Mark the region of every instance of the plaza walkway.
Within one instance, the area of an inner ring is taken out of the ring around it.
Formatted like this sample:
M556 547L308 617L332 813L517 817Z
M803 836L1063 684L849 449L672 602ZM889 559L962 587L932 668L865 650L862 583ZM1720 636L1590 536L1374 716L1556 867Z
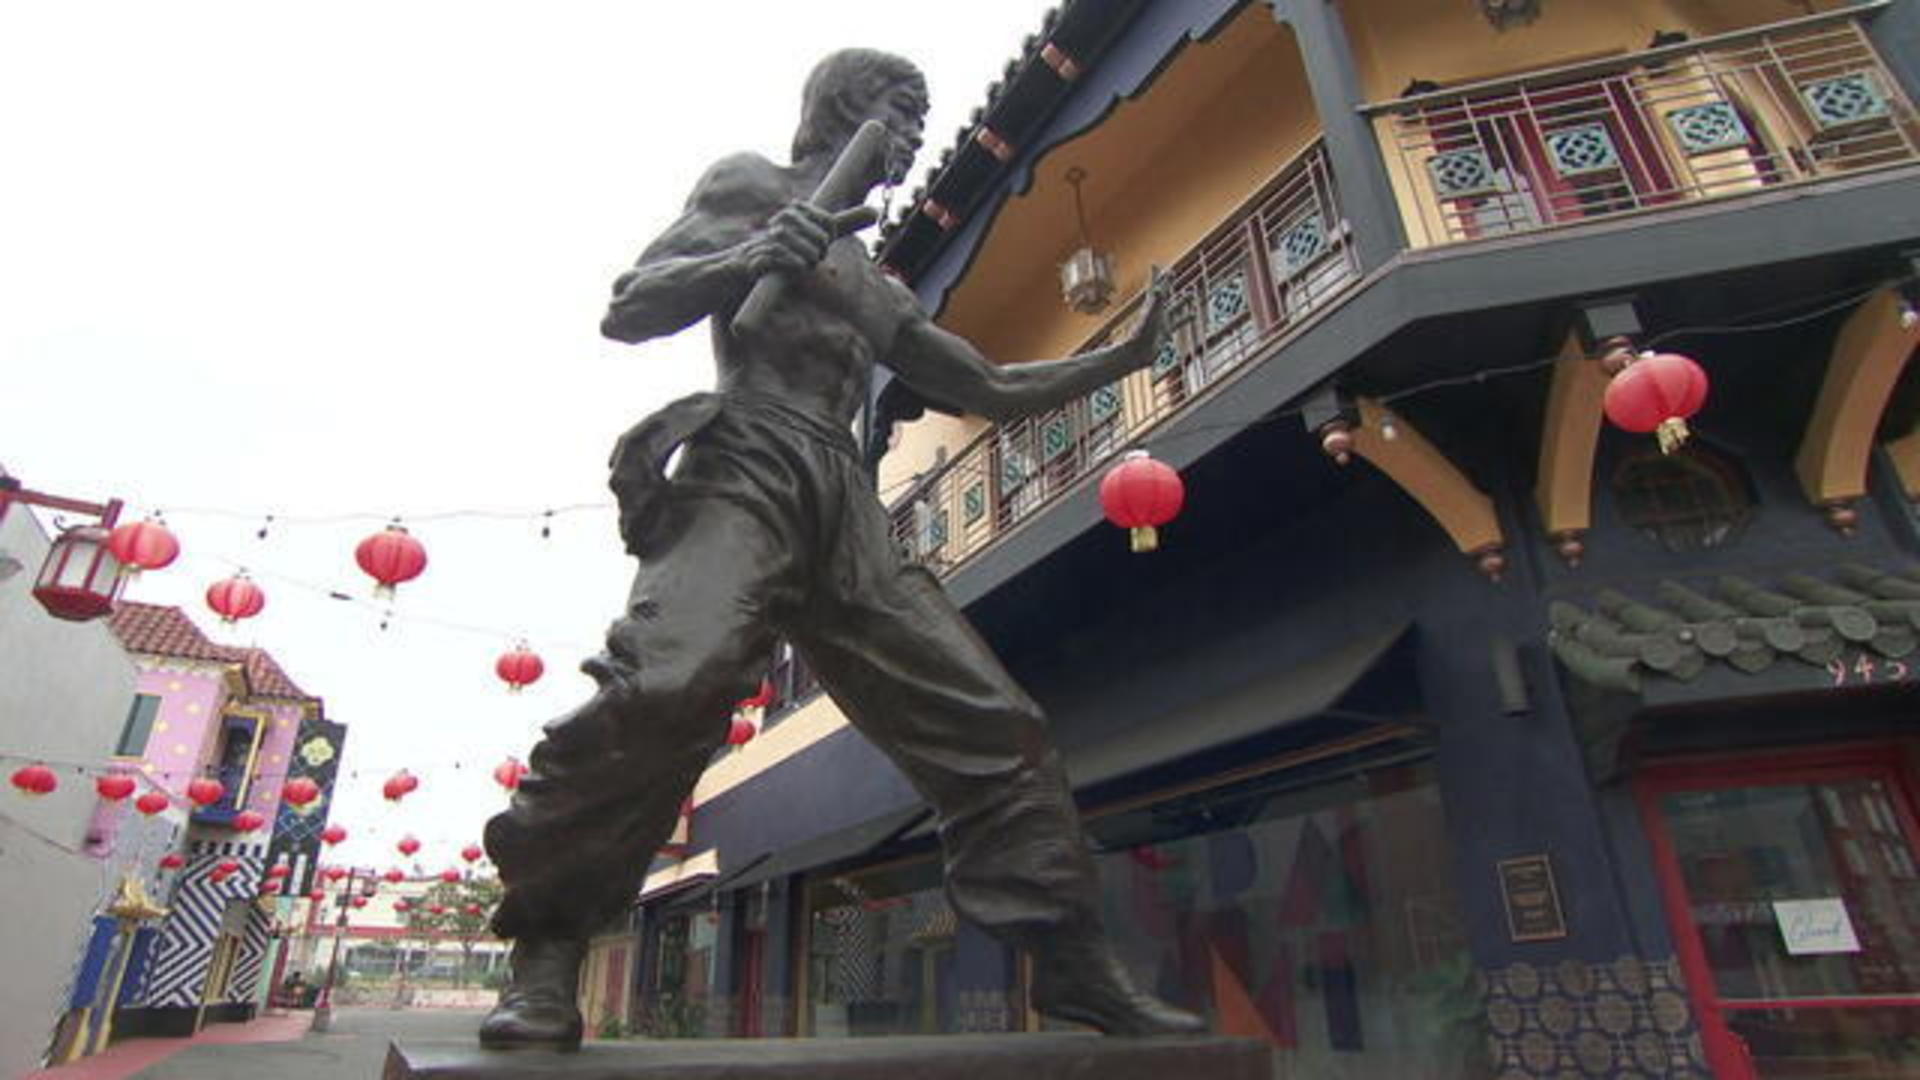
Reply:
M105 1052L75 1063L27 1074L26 1080L259 1080L328 1080L378 1077L389 1040L469 1037L478 1025L479 1013L447 1010L395 1010L369 1008L337 1010L329 1034L309 1037L310 1012L264 1017L245 1024L214 1024L193 1039L136 1039L114 1045Z

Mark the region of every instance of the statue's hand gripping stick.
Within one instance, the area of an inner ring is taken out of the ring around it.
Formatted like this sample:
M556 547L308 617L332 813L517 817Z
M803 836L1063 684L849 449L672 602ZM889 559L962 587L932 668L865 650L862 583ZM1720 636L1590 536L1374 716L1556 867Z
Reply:
M890 137L886 126L877 120L866 120L849 141L809 199L812 204L833 214L832 236L836 239L872 224L879 219L877 213L862 205L870 189L885 177ZM729 325L733 335L754 334L791 284L785 274L768 274L757 281Z

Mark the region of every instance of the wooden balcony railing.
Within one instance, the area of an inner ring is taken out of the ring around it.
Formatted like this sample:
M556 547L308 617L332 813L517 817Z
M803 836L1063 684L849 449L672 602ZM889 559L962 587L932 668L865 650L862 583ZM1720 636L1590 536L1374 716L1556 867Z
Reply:
M1844 173L1911 163L1917 156L1914 108L1869 42L1862 19L1884 2L1506 79L1446 89L1368 108L1399 194L1411 244L1418 247L1524 233L1810 182Z
M1262 356L1319 308L1360 279L1322 144L1316 140L1293 158L1267 184L1171 267L1174 295L1168 339L1154 364L1059 409L985 431L941 467L923 478L892 507L894 536L906 553L943 576L958 569L1118 453ZM1121 306L1082 350L1094 348L1133 329L1140 296Z

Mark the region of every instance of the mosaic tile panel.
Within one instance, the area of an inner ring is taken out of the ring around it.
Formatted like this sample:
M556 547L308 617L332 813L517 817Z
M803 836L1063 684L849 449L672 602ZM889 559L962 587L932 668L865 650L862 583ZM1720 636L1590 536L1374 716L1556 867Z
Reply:
M1501 191L1498 174L1485 151L1478 149L1466 149L1434 155L1425 162L1438 196L1443 199L1465 198L1495 194Z
M1815 120L1822 129L1833 129L1866 120L1886 117L1889 112L1887 100L1873 76L1865 72L1859 72L1811 83L1801 88L1801 93Z
M1750 141L1749 132L1732 104L1725 101L1715 101L1674 110L1667 115L1666 121L1683 149L1690 156L1743 147Z
M1548 132L1544 138L1555 169L1561 176L1570 178L1617 169L1621 163L1612 139L1603 123L1589 123Z
M1092 421L1096 425L1119 413L1123 403L1122 390L1116 385L1111 384L1095 390L1089 397L1089 410Z
M1606 962L1563 961L1552 965L1517 963L1486 973L1486 1018L1496 1080L1558 1080L1575 1078L1711 1080L1677 960L1646 961L1633 955Z
M1072 424L1064 413L1055 416L1046 421L1041 428L1041 456L1043 463L1051 463L1071 449L1073 444Z
M941 547L947 542L949 535L949 512L945 509L941 509L929 515L925 533L925 549L930 552Z
M962 497L963 521L969 525L981 518L986 510L986 497L984 481L976 481L964 489Z
M1004 491L1012 491L1024 485L1031 476L1033 471L1030 459L1024 454L1018 451L1008 450L1001 454L1001 484Z
M1155 378L1163 376L1179 367L1180 363L1179 351L1173 339L1173 335L1169 335L1160 345L1156 352L1151 371Z

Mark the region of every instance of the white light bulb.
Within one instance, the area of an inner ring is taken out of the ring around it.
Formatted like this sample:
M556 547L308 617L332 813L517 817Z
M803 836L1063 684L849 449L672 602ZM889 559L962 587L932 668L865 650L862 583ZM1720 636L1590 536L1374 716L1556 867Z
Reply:
M1920 314L1911 303L1902 303L1899 317L1900 325L1903 330L1912 330L1920 325Z
M1383 418L1381 423L1380 432L1383 439L1387 441L1395 441L1398 436L1398 430L1391 416Z

